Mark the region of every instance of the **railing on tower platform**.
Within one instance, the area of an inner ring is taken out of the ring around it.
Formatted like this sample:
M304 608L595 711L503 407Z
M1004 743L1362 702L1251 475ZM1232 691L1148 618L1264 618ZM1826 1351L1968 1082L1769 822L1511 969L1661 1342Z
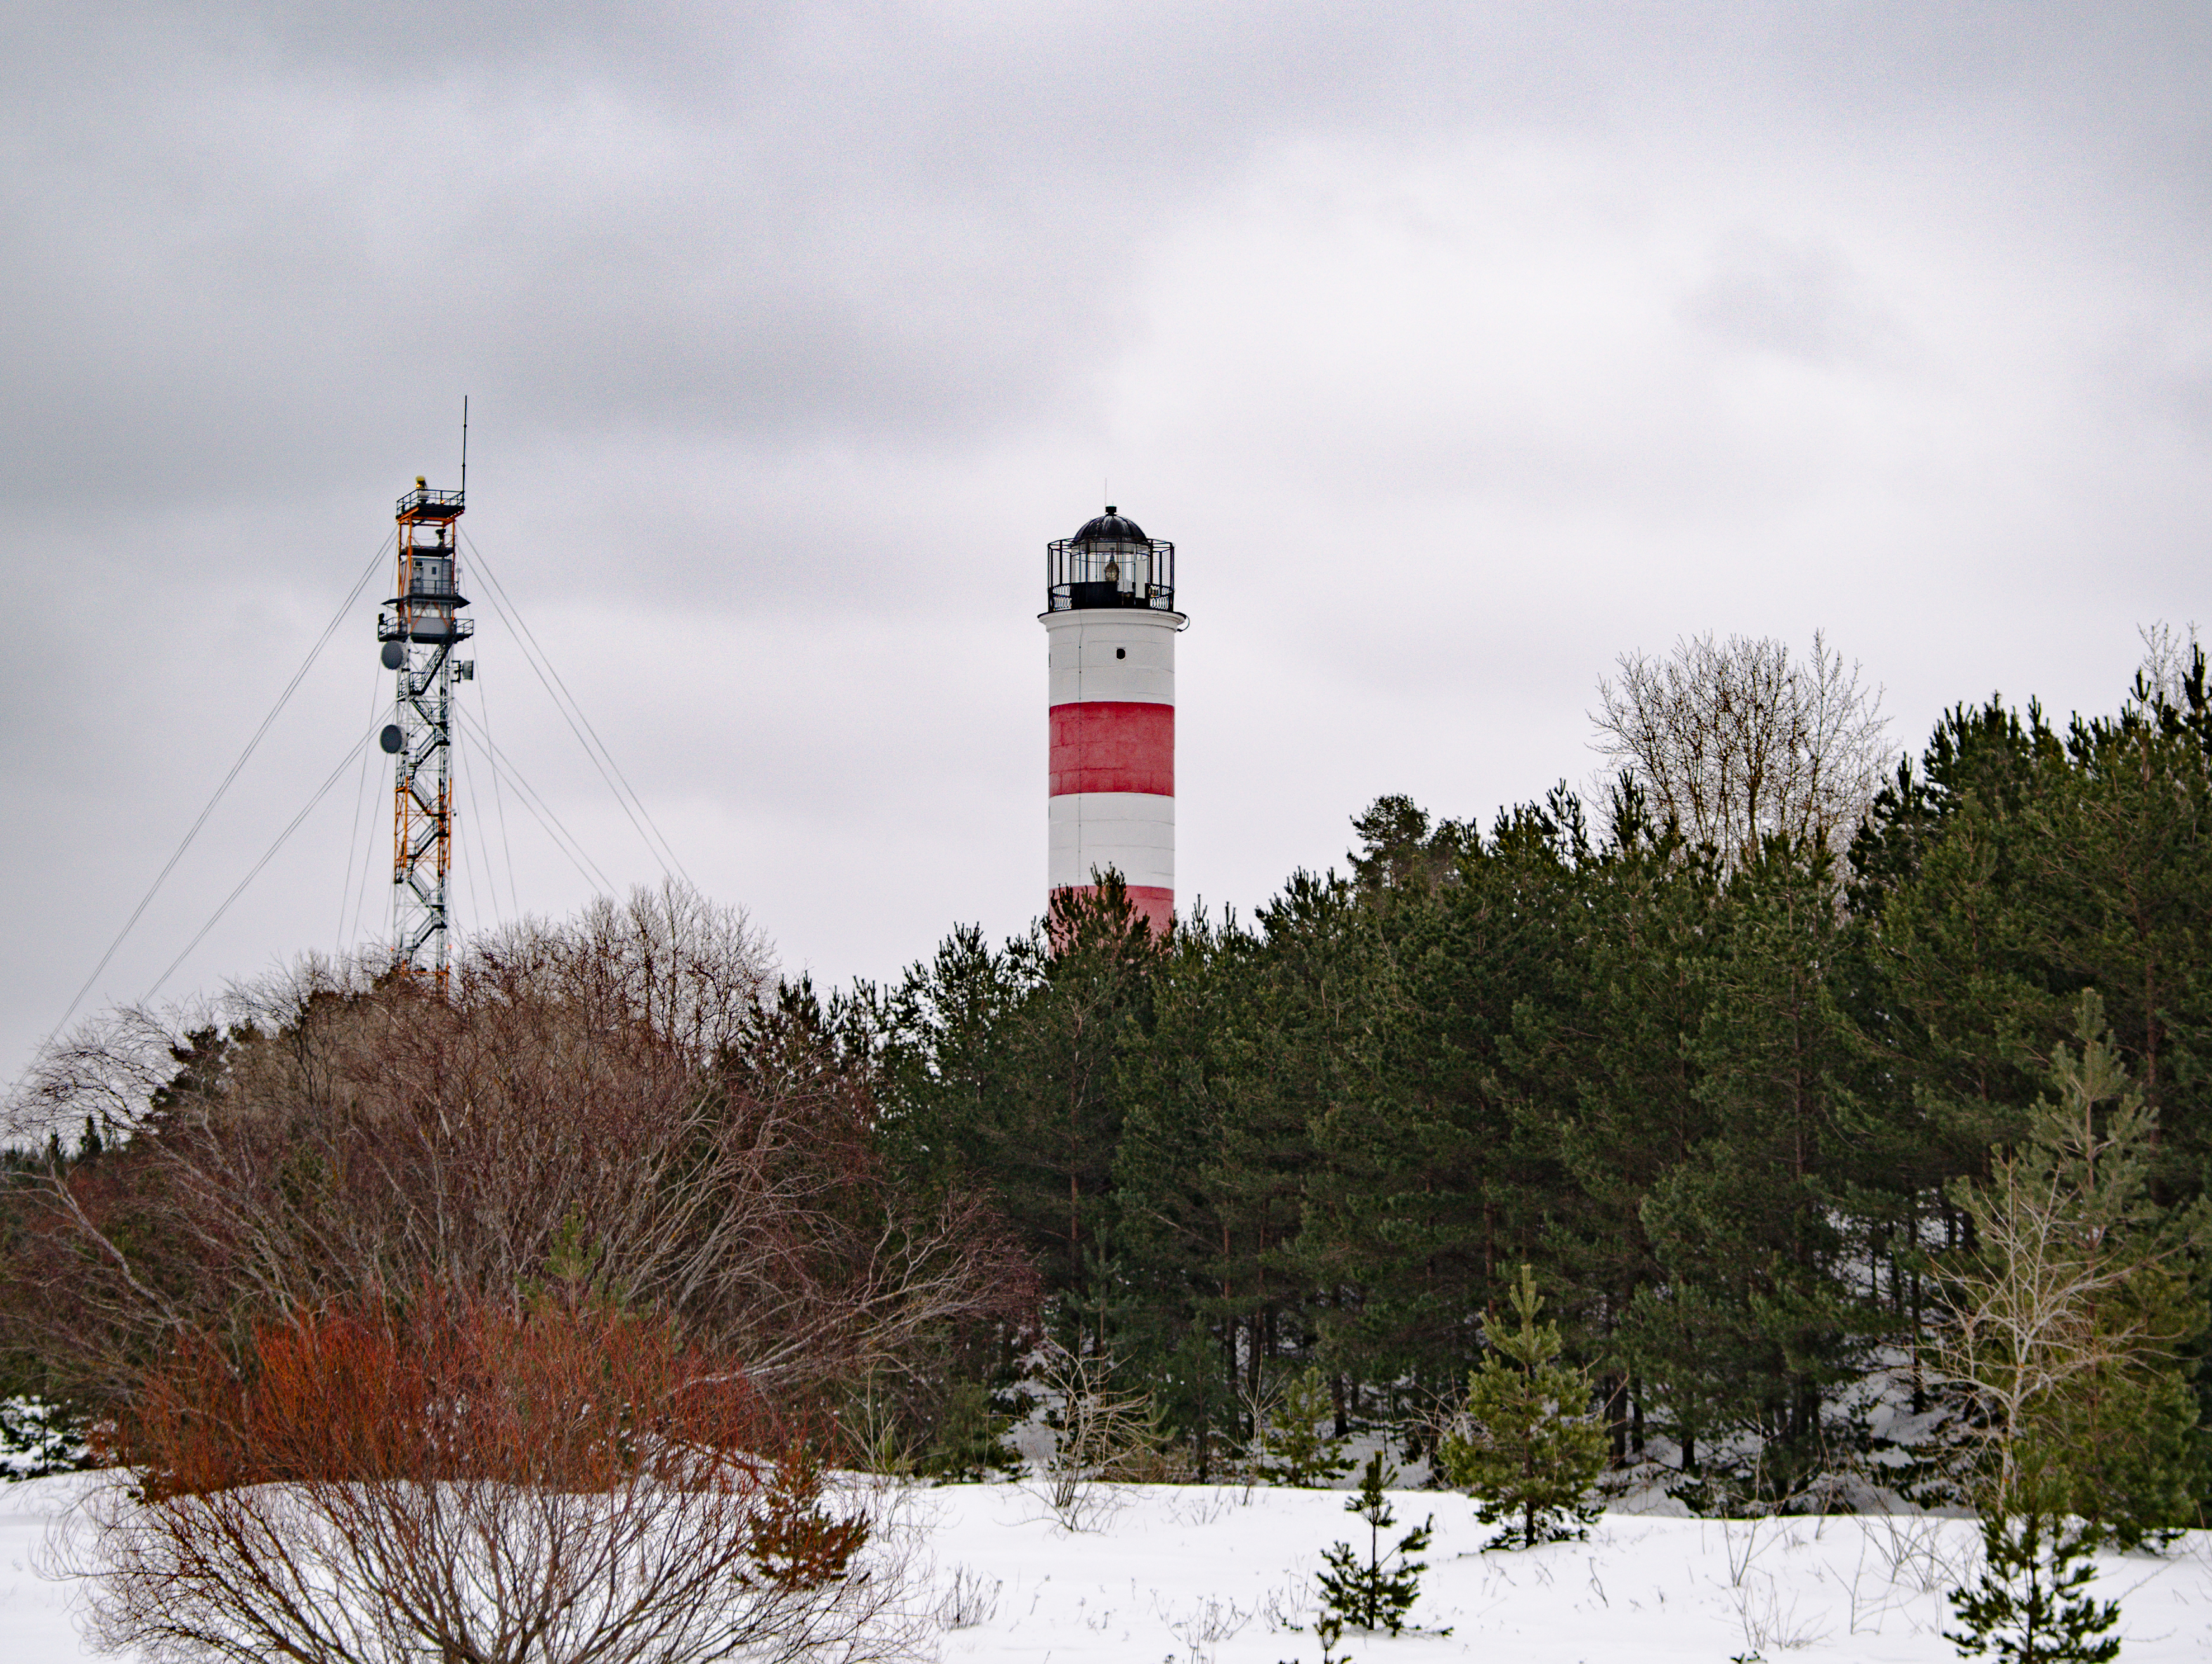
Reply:
M447 521L459 518L465 511L465 493L461 491L436 491L419 485L416 489L404 495L398 500L397 518L411 521Z
M1125 537L1079 537L1059 540L1048 545L1048 610L1057 611L1103 608L1142 608L1175 611L1174 544L1171 541Z

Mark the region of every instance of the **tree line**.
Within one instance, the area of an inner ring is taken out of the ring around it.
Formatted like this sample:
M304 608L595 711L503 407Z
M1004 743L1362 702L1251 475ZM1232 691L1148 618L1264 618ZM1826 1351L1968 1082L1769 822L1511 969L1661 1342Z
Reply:
M1348 871L1298 873L1252 915L1194 913L1163 941L1146 933L1109 874L1024 937L996 946L969 926L857 1007L888 1159L915 1188L990 1193L1041 1280L1042 1311L1060 1340L1122 1360L1206 1471L1247 1441L1273 1384L1318 1366L1339 1425L1388 1424L1413 1457L1434 1454L1509 1308L1521 1266L1533 1266L1622 1465L1656 1462L1692 1503L1798 1497L1855 1471L1936 1500L1962 1483L1941 1455L1990 1412L1938 1358L1954 1333L1959 1272L1984 1248L1972 1190L2010 1156L2085 1045L2112 1062L2100 1125L2136 1096L2146 1215L2112 1225L2121 1236L2196 1214L2211 1152L2212 720L2203 654L2165 644L2112 714L2054 721L1996 699L1947 711L1918 756L1869 779L1871 703L1823 647L1795 669L1768 644L1700 639L1666 665L1627 659L1597 720L1619 771L1594 809L1564 786L1480 827L1384 796L1356 817ZM2106 1507L2162 1526L2194 1522L2206 1496L2202 1242L2114 1299L2157 1304L2151 1345L2069 1442ZM2096 1032L2080 1034L2083 993L2097 997Z

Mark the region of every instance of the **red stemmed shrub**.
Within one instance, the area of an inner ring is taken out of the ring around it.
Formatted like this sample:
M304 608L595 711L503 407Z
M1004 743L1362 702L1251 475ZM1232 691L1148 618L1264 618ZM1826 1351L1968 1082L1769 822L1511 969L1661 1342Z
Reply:
M911 1650L900 1567L860 1500L830 1498L819 1468L732 1361L689 1344L671 1321L574 1296L513 1307L427 1289L405 1301L356 1302L254 1325L236 1364L204 1341L183 1345L151 1371L108 1436L125 1468L91 1500L68 1568L91 1576L91 1633L96 1643L163 1658L366 1664L428 1658L451 1664L708 1664L722 1659L890 1659Z

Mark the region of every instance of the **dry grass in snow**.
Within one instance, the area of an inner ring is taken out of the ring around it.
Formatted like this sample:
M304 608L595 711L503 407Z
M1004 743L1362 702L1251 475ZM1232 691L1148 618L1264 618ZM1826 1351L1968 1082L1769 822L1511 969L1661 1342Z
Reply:
M1411 1632L1396 1638L1347 1631L1342 1648L1360 1664L1510 1659L1520 1664L1684 1660L1711 1664L1756 1652L1769 1664L1795 1660L1935 1664L1957 1656L1940 1632L1950 1622L1946 1591L1972 1572L1978 1551L1972 1521L1917 1516L1836 1516L1734 1522L1613 1513L1597 1524L1589 1540L1511 1554L1479 1552L1486 1535L1463 1497L1406 1491L1392 1497L1401 1522L1436 1515L1437 1539ZM945 1660L1033 1664L1264 1664L1320 1659L1310 1626L1321 1551L1356 1527L1340 1492L1138 1485L1116 1491L1097 1531L1067 1533L1021 1487L955 1486L912 1496L935 1567L928 1591L935 1644ZM40 1579L34 1566L43 1533L84 1480L68 1477L0 1486L0 1655L9 1664L73 1664L88 1656L70 1619L69 1587ZM2123 1601L2126 1664L2156 1664L2212 1657L2212 1533L2193 1533L2164 1556L2103 1557L2094 1592Z

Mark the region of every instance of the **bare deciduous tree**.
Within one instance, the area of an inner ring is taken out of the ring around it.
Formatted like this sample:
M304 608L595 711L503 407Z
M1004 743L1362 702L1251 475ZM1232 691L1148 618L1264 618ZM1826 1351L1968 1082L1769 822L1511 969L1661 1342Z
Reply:
M605 896L593 898L574 924L531 922L490 933L474 946L477 963L532 984L553 981L577 985L600 1010L624 1010L694 1062L706 1062L744 1037L771 987L774 962L764 936L754 927L742 908L711 902L683 881L665 878L658 887L635 886L623 903Z
M130 1461L89 1498L89 1533L58 1545L61 1567L89 1577L91 1637L106 1650L136 1649L161 1660L369 1664L427 1656L459 1664L712 1664L720 1660L888 1660L912 1655L920 1634L899 1541L875 1540L863 1499L827 1508L818 1469L782 1436L739 1369L684 1345L671 1325L592 1303L543 1304L526 1315L422 1289L402 1303L308 1313L257 1327L239 1372L208 1345L186 1345L155 1373L118 1428L116 1454Z
M2149 1197L2149 1157L2155 1118L2113 1055L2095 993L2085 992L2077 1008L2078 1054L2061 1046L2053 1066L2058 1100L2039 1099L2025 1144L1994 1156L1987 1183L1956 1185L1954 1196L1974 1229L1976 1252L1953 1268L1943 1298L1954 1323L1943 1343L1946 1371L1982 1400L1993 1505L1998 1512L2017 1506L2025 1450L2079 1438L2066 1413L2069 1400L2101 1374L2175 1363L2194 1315L2141 1293L2159 1282L2163 1266L2204 1240L2208 1212L2201 1200L2176 1218L2163 1218ZM2076 1448L2061 1453L2069 1461L2087 1454Z
M1618 676L1600 682L1595 748L1640 788L1658 820L1673 819L1692 845L1711 845L1730 866L1747 858L1768 835L1817 842L1838 850L1860 823L1879 785L1887 755L1881 690L1863 689L1857 665L1846 665L1816 632L1809 656L1799 660L1780 641L1732 636L1722 642L1710 633L1681 639L1664 659L1629 652L1618 659Z
M1120 1509L1125 1485L1172 1478L1153 1403L1147 1392L1113 1385L1117 1363L1102 1354L1079 1354L1048 1341L1034 1376L1047 1405L1047 1424L1053 1434L1050 1449L1023 1483L1047 1505L1057 1523L1070 1533L1097 1529Z
M2137 667L2136 694L2138 702L2160 705L2177 713L2188 710L2187 690L2193 670L2201 667L2203 654L2197 627L2192 622L2182 632L2163 621L2137 629L2144 650Z
M45 1174L20 1213L0 1312L15 1334L96 1398L125 1398L149 1358L183 1333L224 1333L240 1313L310 1308L422 1278L514 1302L562 1256L590 1255L590 1278L620 1299L674 1311L781 1395L910 1363L947 1323L1022 1309L1030 1283L979 1196L957 1191L922 1201L903 1193L879 1157L868 1079L798 1011L757 1004L758 945L738 923L665 893L620 914L600 909L579 927L508 932L458 966L450 998L323 965L234 997L227 1026L179 1034L141 1012L115 1021L50 1055L32 1085L35 1112L68 1126L88 1103L123 1137L106 1156Z

